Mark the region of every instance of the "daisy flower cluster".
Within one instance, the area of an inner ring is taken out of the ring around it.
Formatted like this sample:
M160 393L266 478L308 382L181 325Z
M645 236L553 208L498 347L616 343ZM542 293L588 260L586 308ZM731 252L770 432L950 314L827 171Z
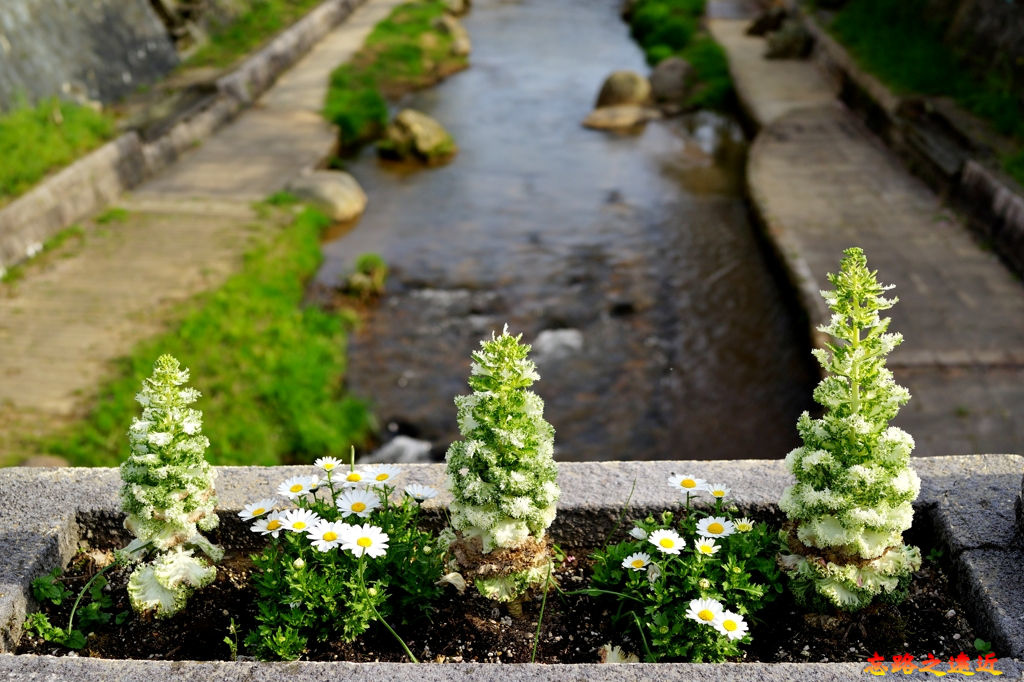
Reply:
M780 574L774 560L779 548L778 536L765 526L737 515L735 507L728 505L729 486L687 474L670 476L667 484L683 493L684 502L679 512L665 511L658 518L648 517L629 529L626 540L596 552L591 588L596 596L619 595L620 606L610 610L621 615L625 629L642 627L635 640L647 642L648 660L722 661L739 655L738 644L749 642L748 617L781 592ZM691 506L699 494L709 496L713 502L709 513Z
M313 474L294 476L278 483L274 495L248 503L237 515L250 524L251 531L271 541L254 560L257 571L253 579L261 599L257 628L246 641L261 658L293 659L302 654L311 639L338 638L348 641L362 633L375 620L381 620L380 609L385 606L408 617L427 613L440 590L435 584L441 576L445 545L433 534L420 527L421 504L437 495L437 490L415 482L400 488L401 468L390 463L358 468L331 456L315 460Z

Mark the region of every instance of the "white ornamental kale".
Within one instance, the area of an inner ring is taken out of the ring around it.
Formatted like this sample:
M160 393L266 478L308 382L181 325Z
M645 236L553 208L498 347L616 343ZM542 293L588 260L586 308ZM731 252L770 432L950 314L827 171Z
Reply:
M481 342L481 349L473 354L469 384L474 394L455 397L459 427L464 439L451 444L446 457L449 486L454 499L450 507L452 528L460 532L462 541L474 542L478 553L489 554L490 575L477 573L476 586L486 596L504 601L516 600L525 590L544 581L550 569L550 557L543 539L546 530L554 520L560 490L556 482L557 468L553 458L554 429L543 417L543 401L528 388L539 378L534 363L528 359L530 347L519 343L521 336L511 336L506 327L500 336ZM500 550L514 550L519 562L502 567Z
M790 452L784 461L797 482L785 490L779 505L792 522L788 542L791 552L779 557L797 599L808 606L855 610L867 606L875 597L896 602L904 595L912 574L920 565L920 551L902 542L902 533L912 525L913 507L921 483L908 462L914 443L910 435L888 424L910 397L908 390L896 384L885 364L885 356L903 341L901 334L888 332L890 318L879 318L879 312L891 308L897 300L882 297L891 286L880 285L859 247L845 250L839 273L827 277L836 290L821 292L833 313L830 323L818 328L836 339L813 353L827 373L814 392L814 399L826 409L823 418L813 419L805 411L796 424L804 445Z
M217 570L204 559L194 556L193 549L199 549L216 563L224 553L199 532L214 529L218 524L214 488L215 470L204 458L209 442L201 433L202 413L189 407L200 396L197 390L184 386L190 375L171 355L162 355L155 364L152 376L146 379L136 399L143 408L141 417L134 420L128 434L132 454L121 464L121 502L126 515L125 526L136 538L125 550L133 558L140 559L154 551L158 554L151 562L138 566L129 579L128 590L133 607L138 611L154 610L159 617L171 616L182 608L191 592L213 581Z

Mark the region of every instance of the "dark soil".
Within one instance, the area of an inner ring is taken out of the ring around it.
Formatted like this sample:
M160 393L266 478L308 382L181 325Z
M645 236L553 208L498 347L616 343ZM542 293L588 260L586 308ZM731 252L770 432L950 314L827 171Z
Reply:
M753 644L747 647L744 661L863 662L876 652L888 658L906 652L923 659L929 652L944 660L963 651L973 656L974 634L965 617L965 610L952 594L949 574L941 558L933 555L916 575L908 600L897 606L881 606L856 615L804 615L786 596L762 611L752 629ZM131 612L124 586L131 570L125 567L108 570L114 614L129 613L120 626L113 622L96 629L79 655L108 658L148 658L182 660L230 659L232 650L224 638L237 642L239 656L245 656L243 638L254 626L256 594L247 581L252 566L245 552L229 552L219 567L216 583L192 596L185 612L169 619L141 618ZM524 604L521 618L468 590L462 597L452 588L443 596L430 623L393 624L420 660L439 662L530 662L542 595ZM608 642L630 651L641 651L634 631L621 632L609 621L612 604L581 596L550 591L545 607L536 661L547 663L597 662L597 649ZM330 642L316 645L306 656L309 660L406 661L396 641L382 627L374 627L353 643ZM588 550L570 551L557 577L562 591L571 592L587 586ZM104 559L104 550L85 550L75 558L61 580L76 593ZM70 650L26 633L17 653L64 655ZM53 624L65 626L71 604L45 608ZM231 633L232 622L237 628L237 637Z

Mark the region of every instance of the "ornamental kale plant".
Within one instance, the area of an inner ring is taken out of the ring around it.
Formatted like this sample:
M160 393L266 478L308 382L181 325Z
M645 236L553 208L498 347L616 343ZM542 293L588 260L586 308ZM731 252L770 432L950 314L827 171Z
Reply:
M327 456L314 462L319 474L293 477L281 483L276 492L289 503L271 497L249 504L238 515L244 520L254 520L251 530L271 539L260 555L254 555L254 584L259 595L256 629L247 635L245 644L260 659L295 660L317 643L334 640L353 641L375 621L380 621L401 643L411 661L417 660L385 619L394 613L402 624L430 614L437 597L447 543L420 527L420 503L436 495L436 490L412 483L397 500L391 482L401 471L399 467L383 464L365 470L345 469L340 460Z
M223 551L198 532L211 530L218 525L214 487L216 473L204 457L209 441L201 434L202 414L188 406L199 398L199 392L185 385L190 375L171 355L162 355L155 364L152 376L146 379L135 400L143 407L141 418L134 419L129 432L131 454L121 465L122 488L121 493L122 506L127 515L124 526L137 538L123 550L132 559L141 560L150 555L154 558L138 566L129 578L128 591L133 608L140 612L153 611L160 617L170 616L181 610L191 592L212 582L216 574L216 568L193 553L198 548L215 563L223 557Z
M469 386L475 391L470 396L456 396L458 426L465 439L451 444L446 455L449 486L454 499L450 507L451 523L457 534L451 550L460 571L472 577L481 595L498 601L515 602L530 588L545 583L552 570L551 556L544 535L554 518L560 491L556 482L557 468L553 459L554 428L543 418L543 400L528 389L539 376L534 363L527 358L531 346L519 343L521 335L512 337L505 326L502 335L481 343L481 349L473 353Z
M845 250L839 273L827 275L835 290L821 292L833 313L830 324L818 327L836 340L813 353L827 373L814 392L814 399L826 409L823 418L813 419L804 411L796 425L804 444L787 455L786 464L797 482L785 490L779 505L791 520L787 552L779 560L791 580L791 587L797 601L814 608L861 609L877 598L895 603L904 597L913 572L921 566L920 550L903 544L902 533L912 525L912 501L918 496L920 481L908 462L914 442L908 433L887 424L910 398L908 390L896 384L885 364L885 356L903 341L900 334L887 332L891 318L878 316L898 301L882 297L891 286L880 285L859 247Z
M612 621L637 634L648 663L668 659L698 662L720 662L740 655L739 645L750 642L748 619L782 592L781 575L774 559L780 547L778 535L763 524L736 517L735 509L723 505L729 488L687 475L670 477L668 484L686 493L686 502L678 516L671 511L664 511L658 519L649 516L631 529L628 539L595 552L589 595L612 600ZM716 503L711 514L690 507L692 495L708 493Z

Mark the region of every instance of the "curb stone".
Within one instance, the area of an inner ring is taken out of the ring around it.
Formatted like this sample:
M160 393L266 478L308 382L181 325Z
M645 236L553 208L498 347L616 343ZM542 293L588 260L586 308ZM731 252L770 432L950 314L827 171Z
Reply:
M947 551L974 609L973 620L981 635L994 642L1000 670L1014 678L1024 672L1024 578L1019 571L1024 551L1018 544L997 545L1014 534L1014 505L1019 495L1024 458L1013 454L916 458L911 461L923 481L915 512L928 518L937 531L937 540ZM29 581L70 558L91 522L115 524L119 521L119 470L78 468L34 469L0 469L0 525L5 552L0 557L0 652L10 652L17 644L26 609L31 607ZM628 499L629 516L635 518L679 504L679 498L664 482L671 473L714 471L736 491L734 501L747 512L776 511L776 502L790 479L781 461L743 460L716 462L683 461L560 463L559 481L563 494L551 533L561 544L580 544L611 531ZM143 680L212 679L235 680L269 679L288 673L312 680L335 678L342 670L358 680L381 680L413 674L420 679L484 679L494 673L493 665L419 666L392 664L107 661L74 657L0 656L0 673L13 677L32 675L37 679ZM517 679L669 679L762 680L847 679L862 672L864 663L837 664L644 664L640 667L584 665L548 666L518 664L511 667ZM218 467L217 486L225 532L246 532L234 512L284 478L307 473L310 467ZM436 512L449 502L442 464L406 465L407 480L429 484L445 492L424 505Z
M349 17L365 0L326 0L230 72L216 81L217 91L202 108L153 141L143 143L136 132L129 132L86 155L57 173L42 180L31 190L0 209L0 269L19 263L36 247L64 228L102 209L122 193L135 187L176 161L181 155L231 120L270 87L282 73L299 61L316 43Z

